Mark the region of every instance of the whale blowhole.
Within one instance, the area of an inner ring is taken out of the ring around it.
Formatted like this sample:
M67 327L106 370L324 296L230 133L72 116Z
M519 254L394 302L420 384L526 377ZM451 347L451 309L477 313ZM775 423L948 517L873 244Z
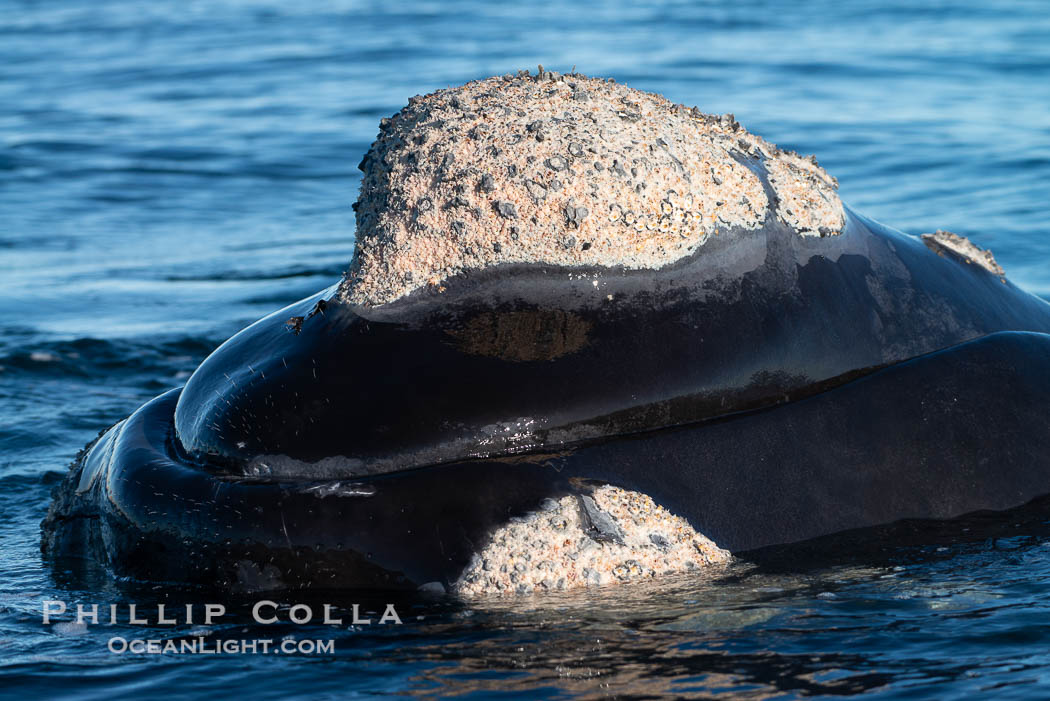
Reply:
M805 236L833 236L841 231L846 219L835 181L814 160L786 151L746 131L731 115L716 116L604 79L542 71L483 79L412 98L404 109L380 124L380 133L360 165L364 175L356 209L357 231L354 257L340 289L340 297L353 304L373 306L389 303L426 286L438 287L456 274L503 264L534 264L658 269L692 254L713 234L759 228L774 216Z

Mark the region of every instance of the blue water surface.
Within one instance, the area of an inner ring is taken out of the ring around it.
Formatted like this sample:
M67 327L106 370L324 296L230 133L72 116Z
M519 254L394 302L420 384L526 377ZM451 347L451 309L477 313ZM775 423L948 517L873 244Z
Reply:
M39 527L53 487L80 446L159 392L180 385L205 355L244 324L336 281L352 255L358 165L379 124L417 93L537 65L603 76L715 113L733 112L745 126L782 146L818 156L854 209L913 234L948 228L992 249L1013 282L1050 296L1050 6L1040 0L996 3L987 0L650 2L382 2L255 0L6 0L0 3L0 696L97 698L236 695L254 699L385 694L535 697L698 694L756 698L865 693L886 698L1050 697L1050 540L1039 517L891 534L862 558L843 551L816 564L785 550L776 567L739 563L722 577L467 606L439 600L407 603L404 626L228 626L201 631L207 637L335 638L335 653L298 656L113 655L105 645L114 634L172 639L197 628L42 626L41 600L116 603L135 597L194 596L48 568L39 557Z

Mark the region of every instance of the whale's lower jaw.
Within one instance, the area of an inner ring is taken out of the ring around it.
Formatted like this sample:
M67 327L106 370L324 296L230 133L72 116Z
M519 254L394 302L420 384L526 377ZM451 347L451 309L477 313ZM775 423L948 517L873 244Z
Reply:
M149 403L102 435L82 452L60 487L43 526L42 548L49 557L81 556L107 564L117 576L201 584L239 592L291 589L417 589L448 591L464 596L564 589L692 571L728 562L729 554L645 495L592 480L567 478L542 460L500 464L473 462L410 471L366 481L295 479L260 481L227 478L186 463L172 452L171 415L179 390L173 390ZM449 485L479 485L483 487L457 489Z
M162 395L107 432L79 456L44 520L42 546L48 557L77 556L103 561L117 575L145 580L182 582L237 591L288 589L443 589L467 595L599 584L718 564L734 553L907 518L948 518L983 509L1007 509L1050 492L1050 432L1044 424L1050 387L1050 335L1006 331L884 369L815 396L776 407L712 421L601 441L567 452L461 462L354 480L229 478L183 461L173 453L172 415L179 391ZM562 531L561 551L550 550Z

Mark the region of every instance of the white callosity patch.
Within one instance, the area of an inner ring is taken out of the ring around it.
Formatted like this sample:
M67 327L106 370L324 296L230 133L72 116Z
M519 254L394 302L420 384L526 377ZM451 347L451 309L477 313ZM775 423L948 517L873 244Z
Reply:
M832 179L811 161L788 153L745 131L730 115L716 117L610 81L544 72L534 76L522 73L477 81L411 99L408 106L381 124L381 132L362 163L364 178L357 204L357 243L353 262L340 291L352 304L381 305L427 285L438 285L458 273L504 263L536 263L569 266L659 268L693 253L711 235L735 228L754 229L765 223L771 206L759 173L763 163L778 199L780 217L806 235L839 233L845 217Z
M571 589L683 572L729 562L730 554L693 529L686 520L670 513L646 495L611 486L601 486L588 496L571 496L547 500L540 510L506 524L493 533L488 544L473 560L452 588L461 596Z
M824 236L838 234L846 221L842 204L836 193L837 181L818 166L812 157L803 158L791 153L782 152L776 157L765 161L769 181L777 196L776 216L804 236Z
M998 276L1005 282L1005 272L995 259L991 251L986 249L982 249L963 236L939 229L935 232L922 234L921 238L928 248L940 254L946 251L953 253L969 263L973 263Z

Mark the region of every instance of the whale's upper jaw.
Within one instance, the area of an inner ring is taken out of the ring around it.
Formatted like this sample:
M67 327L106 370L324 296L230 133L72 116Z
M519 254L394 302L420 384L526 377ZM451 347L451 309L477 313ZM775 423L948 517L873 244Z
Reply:
M459 273L445 283L446 291L424 287L388 304L373 307L344 303L331 289L272 315L235 336L207 359L189 381L175 414L178 438L186 452L235 475L348 477L402 471L460 460L540 452L704 421L800 399L888 365L1003 329L1050 330L1047 308L980 267L933 254L921 241L849 213L842 234L826 238L803 236L780 220L714 237L690 257L659 269L576 268L512 263Z
M736 304L740 282L776 261L769 251L788 257L782 267L791 271L816 248L831 260L860 235L847 224L842 235L823 240L800 236L781 221L771 221L756 229L735 229L711 238L703 250L658 270L509 264L462 272L447 281L444 290L424 287L388 304L373 307L346 303L330 288L244 330L207 359L190 380L175 415L179 439L188 453L228 474L260 478L338 478L391 473L464 459L511 455L676 425L763 405L814 384L802 371L783 375L793 386L787 389L751 367L736 367L740 353L716 360L721 350L704 357L713 342L733 332L715 320L723 314L712 308L720 298ZM744 305L749 315L758 307L758 299ZM728 400L722 386L735 388Z
M381 124L380 134L361 164L364 176L357 204L357 242L354 259L339 293L348 302L368 306L384 305L424 287L440 287L457 273L510 264L657 269L694 254L714 234L756 229L776 219L805 237L839 234L846 221L836 182L811 159L786 152L741 128L731 115L713 117L661 97L583 75L522 74L482 80L411 99L408 106Z
M355 260L336 292L305 300L245 330L214 353L191 378L175 412L178 438L187 452L236 471L386 473L457 460L511 455L704 421L795 399L876 368L1022 323L983 283L909 238L849 214L834 191L838 184L812 161L781 150L740 128L731 116L714 117L605 80L546 75L491 78L421 97L385 123L364 162Z

